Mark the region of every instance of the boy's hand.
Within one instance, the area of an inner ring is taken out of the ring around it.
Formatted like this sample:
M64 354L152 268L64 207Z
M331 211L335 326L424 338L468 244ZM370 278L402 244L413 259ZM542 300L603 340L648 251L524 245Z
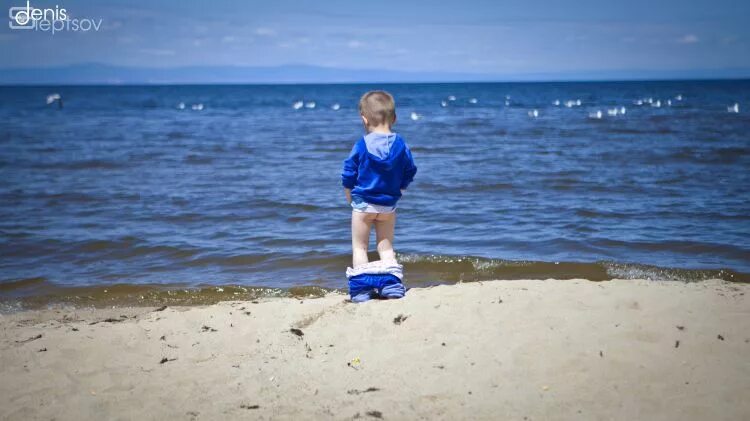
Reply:
M348 204L351 204L352 199L351 196L351 190L347 188L344 189L345 193L345 196Z

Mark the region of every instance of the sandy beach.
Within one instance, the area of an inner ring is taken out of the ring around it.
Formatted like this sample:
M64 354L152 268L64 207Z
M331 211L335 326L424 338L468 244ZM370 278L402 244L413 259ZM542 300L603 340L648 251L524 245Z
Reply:
M289 298L228 302L202 307L79 309L69 308L19 312L0 316L0 418L10 420L53 419L502 419L533 420L562 419L738 420L750 418L750 285L717 281L693 283L620 280L597 282L582 280L522 280L468 283L410 290L404 300L351 304L340 294L302 300Z

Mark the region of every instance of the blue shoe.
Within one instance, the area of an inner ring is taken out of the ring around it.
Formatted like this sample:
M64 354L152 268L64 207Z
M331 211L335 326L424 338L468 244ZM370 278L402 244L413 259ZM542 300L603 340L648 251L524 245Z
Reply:
M352 295L351 297L351 301L355 303L360 303L371 300L377 296L376 294L377 294L375 290L367 290L369 291L364 291L359 293L356 295Z
M385 286L381 289L379 294L381 298L390 299L396 299L403 298L406 291L404 285L401 283L390 284Z

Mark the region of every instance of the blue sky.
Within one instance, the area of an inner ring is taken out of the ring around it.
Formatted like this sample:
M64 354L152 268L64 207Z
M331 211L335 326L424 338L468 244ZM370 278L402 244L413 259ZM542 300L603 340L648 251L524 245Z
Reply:
M283 1L66 0L48 1L31 1L31 5L40 8L59 6L76 18L103 19L99 32L60 32L53 34L11 29L2 24L0 31L0 67L41 67L94 62L114 65L160 67L210 65L271 66L289 64L305 64L346 68L385 68L421 72L437 71L510 75L528 73L563 73L642 70L674 71L737 68L750 69L750 1L719 0L524 1L357 1L353 0ZM25 5L25 0L3 0L5 7Z

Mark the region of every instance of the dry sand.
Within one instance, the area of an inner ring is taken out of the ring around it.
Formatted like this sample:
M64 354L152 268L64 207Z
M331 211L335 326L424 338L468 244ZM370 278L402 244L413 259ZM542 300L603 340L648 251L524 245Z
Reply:
M205 307L174 308L69 309L30 311L0 316L0 418L13 420L142 419L482 419L546 420L550 419L749 420L750 411L750 285L712 281L690 283L620 280L597 283L586 281L527 280L472 283L411 290L404 300L350 304L338 293L310 300L272 299L259 302L228 302Z

